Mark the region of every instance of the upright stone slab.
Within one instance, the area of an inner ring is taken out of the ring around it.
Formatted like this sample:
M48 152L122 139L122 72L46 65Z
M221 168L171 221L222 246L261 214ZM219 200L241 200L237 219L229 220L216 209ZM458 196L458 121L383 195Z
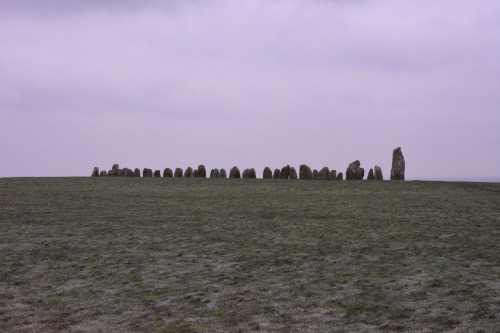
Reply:
M294 180L298 179L298 177L296 169L293 166L292 168L291 166L290 171L289 179L293 179Z
M136 177L141 177L140 169L139 168L135 168L134 171L135 178Z
M136 177L135 172L131 169L127 168L127 177Z
M176 168L174 173L174 177L177 178L182 178L183 176L183 169L181 168Z
M357 160L351 163L350 163L346 171L346 180L362 180L364 176L364 169L360 167L360 162L361 161Z
M198 178L199 176L199 171L200 170L196 169L194 170L193 171L193 178Z
M118 164L114 164L112 168L112 176L117 177L118 177L120 173L120 169Z
M91 177L99 177L100 175L99 169L98 167L94 167Z
M216 168L214 169L212 169L210 173L210 178L219 178L219 174L220 174L218 169Z
M381 180L379 181L383 180L383 176L382 172L381 167L376 165L374 169L374 172L375 180Z
M280 175L280 179L289 179L290 171L290 165L286 165L288 166L284 166L281 170Z
M229 176L229 178L241 178L241 174L239 170L235 165L234 167L230 169Z
M248 168L247 178L252 179L256 179L256 172L254 168L250 168L249 170Z
M153 174L152 169L146 168L144 168L143 171L143 177L147 177L149 178L153 176Z
M160 178L161 176L161 171L159 170L155 170L154 173L154 177L156 178Z
M303 164L304 165L300 165L299 170L299 179L311 180L314 179L312 170L307 165Z
M272 179L273 175L272 174L272 170L270 168L266 166L264 169L263 174L263 179Z
M163 177L165 177L172 178L173 176L173 171L169 168L165 168L163 172Z
M228 178L227 177L227 174L225 169L223 168L221 168L219 174L219 178L224 179Z
M192 178L194 177L193 173L193 169L190 167L188 167L185 171L184 173L184 177L187 178Z
M280 179L281 174L280 169L277 169L277 167L274 171L273 175L273 179Z
M198 169L198 173L197 177L202 178L206 178L206 169L204 165L199 165L197 171Z
M319 171L315 169L313 171L313 178L314 180L318 180L319 176Z
M318 173L318 180L331 180L331 178L330 171L328 167L323 167Z
M101 170L100 173L100 177L104 177L107 176L107 171L103 170Z
M367 178L367 180L375 180L375 178L374 173L372 168L370 168Z
M343 173L341 172L340 171L337 175L336 180L343 180Z
M405 180L405 161L400 147L399 147L395 149L394 148L393 153L392 163L391 174L391 180Z
M331 180L336 180L337 173L336 170L331 170L330 172L330 176Z
M122 177L126 177L127 175L127 168L122 168L124 169L120 169L119 172L119 176Z
M249 171L248 167L246 170L245 168L242 174L242 178L246 179L247 178L248 178Z

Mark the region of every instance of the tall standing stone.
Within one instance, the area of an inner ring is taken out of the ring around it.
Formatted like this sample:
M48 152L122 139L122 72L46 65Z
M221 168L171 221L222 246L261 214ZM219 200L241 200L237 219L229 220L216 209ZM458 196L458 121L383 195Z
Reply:
M367 180L375 180L375 178L374 173L372 168L370 168L367 178Z
M104 177L107 176L107 171L103 170L101 170L100 173L100 177Z
M383 180L383 176L382 172L381 167L376 165L374 168L374 172L375 180Z
M289 179L290 171L290 165L286 165L288 166L284 166L281 170L280 175L280 179Z
M91 177L99 177L100 175L99 169L98 167L94 167Z
M194 174L193 176L193 169L190 167L189 167L185 170L184 175L184 177L187 178L193 178Z
M280 172L281 174L280 170L281 169L276 168L274 171L273 175L273 179L280 179L280 175L281 177Z
M163 172L163 177L167 177L172 178L173 176L173 171L169 168L165 168Z
M337 175L336 180L343 180L343 173L341 172L340 171Z
M199 165L198 168L198 175L196 175L200 178L206 178L206 169L204 165Z
M122 168L124 169L120 169L119 172L119 176L122 177L126 177L127 175L127 168Z
M298 177L296 169L293 166L292 168L291 166L290 171L289 179L294 179L294 180L298 179Z
M268 167L267 166L264 168L263 175L263 179L272 179L272 170Z
M230 169L229 176L229 178L241 178L241 174L239 170L235 165L234 167Z
M219 178L224 179L228 178L227 177L227 174L225 169L223 168L220 169Z
M152 177L153 175L152 169L146 168L144 168L143 171L143 177Z
M183 176L183 169L181 168L176 168L174 173L174 177L177 178L182 178Z
M159 170L155 170L154 173L154 177L157 178L161 177L161 171Z
M405 180L405 161L400 147L399 147L395 149L394 148L393 153L392 163L391 174L391 180Z
M330 172L330 176L331 180L336 180L337 173L336 170L331 170Z
M328 167L323 167L318 173L318 180L331 180L331 176L330 171Z
M112 168L112 176L114 177L118 177L120 173L120 169L118 164L114 164Z
M135 168L134 171L134 173L135 177L139 177L141 176L140 171L140 169L139 168Z
M307 165L303 164L304 165L300 165L299 170L299 179L312 180L313 178L313 174L311 170Z
M248 171L247 176L247 178L252 179L256 179L256 172L254 168L250 168Z
M346 180L362 180L364 176L364 169L360 167L360 162L361 161L357 160L351 163L350 163L346 171Z
M242 178L246 179L247 178L248 178L249 171L248 167L246 170L245 168L242 174Z
M319 176L319 174L318 170L314 169L313 172L313 178L314 180L318 180Z
M210 173L210 178L219 178L219 176L220 174L218 169L216 168L214 169L212 169Z

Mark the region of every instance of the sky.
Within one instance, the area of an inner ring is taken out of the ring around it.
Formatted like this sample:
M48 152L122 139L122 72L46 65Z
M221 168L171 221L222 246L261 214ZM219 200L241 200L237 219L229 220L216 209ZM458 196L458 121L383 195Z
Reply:
M265 165L275 169L288 164L297 168L304 163L317 170L325 166L343 172L352 161L359 160L366 173L376 165L381 166L385 179L390 177L392 150L401 146L406 162L406 180L493 179L500 181L500 1L421 0L417 1L276 0L105 1L0 1L0 177L53 176L90 176L94 166L108 171L116 162L122 167L160 169L204 165L208 168L255 168L260 178Z

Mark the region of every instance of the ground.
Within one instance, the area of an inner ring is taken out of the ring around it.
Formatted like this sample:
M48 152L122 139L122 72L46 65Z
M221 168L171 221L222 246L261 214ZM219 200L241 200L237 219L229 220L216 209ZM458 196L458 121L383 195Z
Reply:
M366 332L409 331L498 332L500 324L500 184L440 182L319 181L243 179L89 178L18 178L0 179L0 331L63 331L268 332Z

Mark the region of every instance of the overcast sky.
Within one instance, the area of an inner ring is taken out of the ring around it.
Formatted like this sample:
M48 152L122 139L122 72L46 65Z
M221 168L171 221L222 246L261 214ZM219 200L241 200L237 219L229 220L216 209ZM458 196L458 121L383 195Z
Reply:
M260 178L265 165L275 169L287 164L297 167L304 163L317 170L325 166L344 172L350 162L359 159L366 175L374 165L381 165L385 179L390 177L392 150L400 145L406 159L406 179L437 179L483 177L498 177L500 173L500 1L262 1L105 1L60 1L0 1L0 177L25 176L89 176L94 166L107 170L116 162L122 167L159 169L203 165L210 168L255 167Z

